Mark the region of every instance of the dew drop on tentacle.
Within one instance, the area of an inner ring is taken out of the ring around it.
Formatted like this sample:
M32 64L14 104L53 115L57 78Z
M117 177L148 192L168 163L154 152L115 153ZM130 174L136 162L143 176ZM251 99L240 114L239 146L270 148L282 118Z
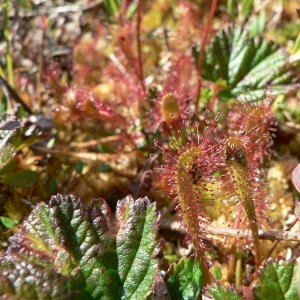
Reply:
M218 112L215 118L216 123L218 121L219 121L221 113L219 112Z

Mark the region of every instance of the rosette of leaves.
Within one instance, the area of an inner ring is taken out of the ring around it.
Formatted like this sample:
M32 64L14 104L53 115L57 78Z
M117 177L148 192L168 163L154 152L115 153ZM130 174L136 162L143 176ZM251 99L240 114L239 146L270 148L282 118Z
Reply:
M273 95L285 93L296 88L299 80L293 71L294 66L289 64L289 56L285 49L272 42L260 36L250 37L248 32L236 24L218 32L210 44L206 46L202 64L202 78L216 83L223 87L218 96L225 100L232 98L236 98L242 90L246 92L249 88L252 94L260 98L264 95L264 90L266 86L271 87ZM197 64L199 55L200 47L194 49L194 56Z
M40 202L16 234L10 238L10 245L5 253L0 255L0 299L143 299L151 293L151 288L157 268L156 254L158 249L156 241L157 231L157 215L155 211L155 204L151 204L148 198L139 199L135 201L129 196L118 202L115 223L110 222L110 209L104 200L94 200L87 206L73 196L66 196L58 195L52 197L48 205Z

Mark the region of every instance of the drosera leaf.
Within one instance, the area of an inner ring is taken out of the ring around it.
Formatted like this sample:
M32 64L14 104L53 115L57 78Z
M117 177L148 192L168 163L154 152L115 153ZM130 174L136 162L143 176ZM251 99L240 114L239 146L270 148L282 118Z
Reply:
M95 299L143 299L150 293L157 267L157 260L155 256L158 250L156 241L157 233L157 221L158 217L155 211L155 204L151 204L148 198L134 200L129 196L119 202L117 210L117 220L115 224L109 223L110 209L104 200L98 199L94 200L87 206L81 201L70 195L58 195L52 197L48 205L40 202L20 228L19 232L9 239L11 244L6 251L6 263L24 266L30 265L41 270L38 274L46 272L45 278L56 276L61 276L66 286L70 286L74 281L80 279L81 288ZM24 278L14 285L13 296L25 287L29 279ZM7 290L1 285L8 280L0 281L0 291ZM3 267L7 274L0 273L5 279L10 271ZM31 299L45 299L42 295ZM30 279L34 279L34 274L30 274ZM3 268L0 258L0 270ZM60 299L69 299L62 295ZM42 282L43 278L36 281ZM56 280L53 284L55 289Z
M38 179L38 176L36 172L29 170L21 170L8 175L1 180L1 182L5 184L9 184L13 186L23 188L30 187L34 185Z
M199 261L194 258L190 257L191 258L183 258L176 264L172 264L170 268L166 277L166 283L171 299L198 299L202 289L204 283L201 270Z
M242 300L242 299L236 292L233 288L225 288L221 282L216 282L205 288L205 291L204 296L209 299L220 300Z
M288 63L288 55L286 51L271 41L269 41L260 36L250 37L248 32L240 27L236 24L218 32L210 45L206 46L202 67L202 77L213 82L226 81L226 88L219 92L219 97L225 100L232 98L236 98L243 89L246 93L250 89L252 94L260 98L264 95L264 90L267 84L272 90L272 95L276 95L285 93L296 88L299 80ZM194 54L197 63L200 49L195 49Z
M269 260L267 266L260 270L259 279L258 277L259 282L258 286L254 289L255 299L261 300L266 299L287 300L294 299L298 299L297 293L296 280L296 262L292 261L290 262L280 261L276 262L272 260Z

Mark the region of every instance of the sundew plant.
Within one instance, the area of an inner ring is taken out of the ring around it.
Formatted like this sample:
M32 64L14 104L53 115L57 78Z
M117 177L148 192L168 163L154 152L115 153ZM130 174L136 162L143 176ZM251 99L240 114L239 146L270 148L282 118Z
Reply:
M0 38L0 95L1 99L0 150L0 299L175 299L300 299L299 245L300 137L300 76L299 69L300 47L300 22L297 1L204 0L132 1L113 0L91 1L3 1L0 22L3 29Z

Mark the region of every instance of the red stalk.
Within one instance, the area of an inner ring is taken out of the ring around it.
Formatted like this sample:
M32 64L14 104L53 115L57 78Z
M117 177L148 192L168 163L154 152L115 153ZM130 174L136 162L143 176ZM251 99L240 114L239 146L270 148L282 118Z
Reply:
M142 0L139 0L138 3L137 22L137 39L138 57L138 62L140 79L141 83L144 93L145 93L144 77L143 72L142 58L141 47L140 33L141 29L141 22L142 4Z

